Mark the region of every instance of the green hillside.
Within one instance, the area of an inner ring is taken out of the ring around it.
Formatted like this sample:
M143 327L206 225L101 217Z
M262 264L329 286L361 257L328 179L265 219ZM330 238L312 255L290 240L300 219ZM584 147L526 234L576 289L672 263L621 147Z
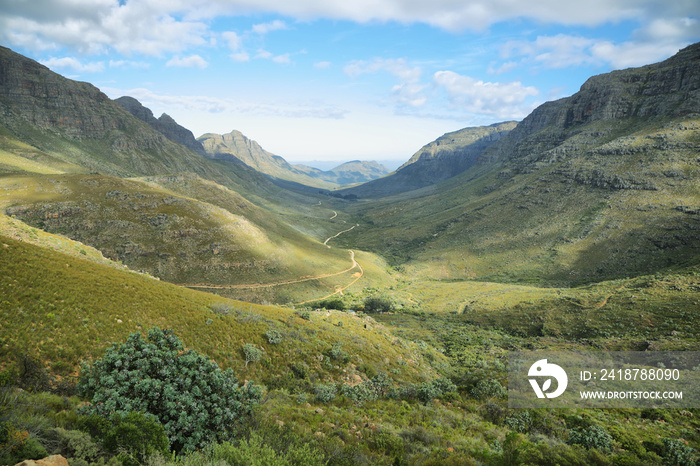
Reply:
M700 119L692 103L700 99L698 68L700 47L695 46L660 64L592 78L577 95L541 106L503 138L485 149L476 165L461 174L438 185L375 202L363 202L352 209L366 226L344 236L341 241L374 251L396 265L404 265L412 274L427 278L473 279L557 285L586 283L696 265L700 260L698 241L700 202L697 155L700 150ZM684 76L679 83L668 83L680 75Z

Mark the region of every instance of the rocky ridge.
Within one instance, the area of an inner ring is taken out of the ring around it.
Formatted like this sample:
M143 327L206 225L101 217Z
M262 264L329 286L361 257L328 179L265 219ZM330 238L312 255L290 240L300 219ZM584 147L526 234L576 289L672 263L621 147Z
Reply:
M140 103L136 98L125 96L114 100L122 107L134 116L147 123L154 129L173 142L180 144L203 156L206 156L206 152L200 142L196 140L192 132L186 128L180 125L171 117L164 113L158 118L155 118L151 110Z
M485 126L464 128L458 131L447 133L436 140L424 146L391 175L344 191L362 197L379 197L422 188L444 181L465 171L475 164L484 150L500 140L516 127L517 123L512 121Z
M0 125L6 128L21 141L89 171L124 176L185 172L213 175L204 158L179 144L173 142L141 120L135 117L91 84L71 80L53 72L48 68L5 47L0 47ZM169 123L164 119L165 127Z
M331 189L343 185L365 182L387 174L388 170L382 165L376 162L356 161L345 163L329 171L325 171L304 165L288 163L284 158L266 151L255 141L248 138L239 131L235 130L223 135L208 133L201 136L197 139L204 148L208 157L219 160L234 161L241 161L252 168L273 178L299 183L309 186Z

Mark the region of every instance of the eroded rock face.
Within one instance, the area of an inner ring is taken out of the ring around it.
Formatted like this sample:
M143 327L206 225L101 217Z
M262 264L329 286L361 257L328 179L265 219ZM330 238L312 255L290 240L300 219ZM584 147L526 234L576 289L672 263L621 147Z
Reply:
M568 142L570 149L578 150L585 149L584 145L596 145L611 139L619 126L618 122L659 118L669 119L700 114L700 43L682 50L674 56L660 63L617 71L592 77L585 82L579 92L570 97L543 104L522 121L501 143L494 145L480 157L480 163L490 163L496 160L524 158L530 160L542 153Z
M40 460L26 460L14 466L69 466L68 461L63 456L59 455L53 455Z
M145 122L168 139L184 146L203 156L206 156L206 151L200 142L196 140L192 132L180 125L171 117L164 113L159 118L155 118L151 110L140 103L136 98L125 96L114 100L117 103L134 116Z
M44 128L59 128L69 137L98 137L118 127L119 114L104 111L103 104L111 99L90 84L68 80L51 71L46 67L19 55L4 47L0 47L0 100L6 113L10 109L32 123Z

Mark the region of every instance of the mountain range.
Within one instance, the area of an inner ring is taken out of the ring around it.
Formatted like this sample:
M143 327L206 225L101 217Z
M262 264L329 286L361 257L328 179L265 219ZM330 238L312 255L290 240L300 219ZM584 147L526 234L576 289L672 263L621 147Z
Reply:
M73 382L81 362L99 357L111 345L155 326L173 328L188 345L236 372L240 379L262 382L264 395L244 436L227 450L270 447L266 457L286 453L290 444L314 449L322 464L671 464L679 457L696 458L700 443L692 412L683 409L511 410L506 403L508 355L514 351L692 351L700 349L697 324L700 294L700 44L694 44L661 63L593 76L574 95L541 105L520 122L505 122L448 133L420 149L392 174L376 163L350 162L328 172L288 163L238 132L195 136L167 115L158 117L132 97L112 100L91 84L69 80L6 48L0 48L0 306L0 380L28 381L27 368ZM75 399L38 395L24 405L52 415L27 425L24 411L3 428L33 429L37 441L80 428ZM607 442L601 450L582 441L582 433ZM100 444L88 432L71 436ZM27 386L20 396L30 397L36 388ZM62 444L64 454L83 454ZM4 400L3 414L15 410Z

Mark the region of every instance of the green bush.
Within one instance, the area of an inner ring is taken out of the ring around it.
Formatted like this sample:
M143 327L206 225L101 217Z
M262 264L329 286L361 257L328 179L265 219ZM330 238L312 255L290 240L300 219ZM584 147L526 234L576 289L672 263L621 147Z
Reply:
M145 463L150 456L156 453L166 454L169 449L168 438L162 425L151 415L135 412L131 412L125 415L115 414L111 420L114 426L104 438L104 445L107 451L117 455L125 466L138 466Z
M507 392L498 380L494 379L487 380L480 380L470 391L471 396L477 399L502 398L506 396Z
M125 344L115 344L106 351L105 357L92 365L83 367L79 387L80 393L91 399L91 404L81 410L86 414L97 414L108 419L115 413L126 415L130 412L137 411L154 415L163 426L169 439L171 449L177 452L200 448L211 442L223 441L232 437L261 395L259 388L252 385L240 387L231 370L223 371L209 359L191 350L185 350L179 338L170 330L154 328L148 332L148 341L143 340L139 333L131 334Z
M663 439L664 451L663 457L665 464L676 466L691 466L698 465L696 451L679 440L665 438Z
M337 361L341 363L347 363L350 359L350 355L346 352L342 350L342 343L335 343L331 349L328 353L328 356L332 359Z
M316 302L314 306L321 308L343 311L346 309L345 303L341 299L337 298L329 298L324 300Z
M257 362L261 359L262 355L262 351L254 345L250 343L246 343L243 347L243 351L245 356L245 365L247 366L249 362Z
M337 389L336 385L333 382L328 384L320 384L315 387L314 390L316 398L319 402L326 403L333 401L336 397Z
M369 313L378 313L389 312L393 310L393 303L389 298L385 297L376 296L372 296L365 299L363 305L364 312Z
M81 460L90 463L97 461L104 453L100 444L93 439L88 433L74 430L68 430L61 428L54 428L51 432L52 441L57 445L57 452L67 458L74 460Z
M613 439L606 429L604 427L597 425L592 425L585 428L574 428L569 431L569 438L567 443L574 445L580 445L587 449L597 449L603 452L610 452L613 447Z
M266 332L265 335L268 341L268 343L273 344L278 344L282 342L283 337L282 333L276 330L272 329Z

